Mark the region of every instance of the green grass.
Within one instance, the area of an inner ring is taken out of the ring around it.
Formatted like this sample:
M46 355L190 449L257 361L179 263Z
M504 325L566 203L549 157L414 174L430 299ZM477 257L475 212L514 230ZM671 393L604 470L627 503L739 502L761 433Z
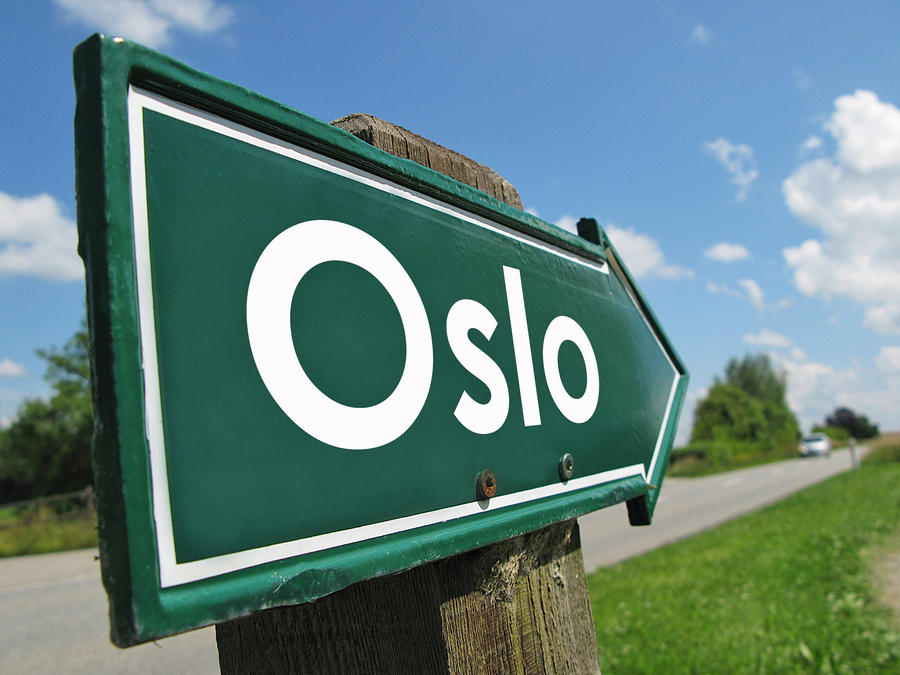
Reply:
M895 462L900 462L900 444L895 443L875 447L863 458L862 462L868 464L879 464Z
M900 673L900 632L889 610L878 603L865 553L900 533L900 463L864 466L801 492L773 506L694 537L589 576L588 580L603 672L612 673Z
M61 518L50 509L43 508L38 518L30 518L15 524L9 524L15 518L0 511L0 521L3 525L0 529L0 557L35 554L98 546L98 540L95 519L91 516L82 516L71 518ZM2 509L5 512L13 509Z
M10 507L0 508L0 525L5 524L3 523L11 522L17 519L16 509Z

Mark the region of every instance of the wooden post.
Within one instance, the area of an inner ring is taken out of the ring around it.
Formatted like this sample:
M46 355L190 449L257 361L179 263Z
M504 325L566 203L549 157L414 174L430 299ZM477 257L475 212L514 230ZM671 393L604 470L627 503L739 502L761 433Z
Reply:
M572 519L486 547L396 574L359 583L312 603L263 611L216 626L221 673L518 673L599 673L596 638L590 609L577 521ZM369 143L396 156L410 159L483 191L516 208L523 208L516 189L490 168L402 128L368 115L351 115L332 122Z

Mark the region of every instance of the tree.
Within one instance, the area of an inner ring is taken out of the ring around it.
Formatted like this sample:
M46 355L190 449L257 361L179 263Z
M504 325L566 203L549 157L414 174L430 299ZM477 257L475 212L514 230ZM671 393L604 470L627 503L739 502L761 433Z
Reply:
M850 409L845 407L840 407L835 409L833 413L825 418L825 426L845 429L849 435L857 439L863 439L872 438L880 434L878 426L871 423L865 415L858 415Z
M706 441L734 441L764 446L768 449L781 449L793 446L799 435L799 426L786 401L786 375L774 369L768 355L746 355L743 359L731 359L726 366L724 382L716 377L714 385L707 396L697 407L691 442Z
M764 354L747 355L741 360L734 358L730 359L725 370L725 383L736 386L751 396L762 401L780 405L785 403L786 385L786 373L775 371L768 355Z
M86 329L83 325L81 330L72 337L61 350L38 350L38 354L49 363L44 377L55 391L49 401L38 399L26 400L19 410L17 418L5 433L0 444L0 502L80 489L92 484L90 449L93 426L92 406L90 396L89 343Z
M704 400L697 407L691 442L733 440L757 442L765 440L767 423L761 402L734 385L720 384L715 385Z

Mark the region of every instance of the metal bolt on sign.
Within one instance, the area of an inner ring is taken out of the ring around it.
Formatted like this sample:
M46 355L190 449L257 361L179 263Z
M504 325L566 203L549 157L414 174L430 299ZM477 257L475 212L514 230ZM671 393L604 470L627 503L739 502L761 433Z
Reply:
M490 470L486 469L479 472L476 482L476 496L479 501L483 501L495 497L497 486L496 475Z
M574 459L571 453L566 453L560 458L558 466L560 479L564 482L568 481L572 476L574 472Z

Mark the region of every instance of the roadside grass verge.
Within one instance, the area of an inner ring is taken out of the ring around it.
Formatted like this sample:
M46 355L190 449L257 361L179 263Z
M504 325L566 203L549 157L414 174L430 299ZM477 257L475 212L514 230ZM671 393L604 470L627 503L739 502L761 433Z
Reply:
M95 512L92 506L92 494L88 491L48 497L0 507L0 557L24 555L59 551L98 546Z
M794 447L771 450L757 445L737 442L722 441L704 443L673 449L669 461L667 475L675 477L695 477L739 469L762 464L790 459L799 456Z
M666 476L679 477L696 477L729 471L799 457L796 445L773 450L757 444L733 441L708 441L672 449ZM891 432L874 439L858 442L874 450L886 444L900 445L900 433ZM838 450L848 446L848 442L840 440L833 440L833 449Z
M36 554L92 547L99 545L95 523L86 519L77 520L52 520L15 525L0 531L0 557Z
M900 438L895 438L892 442L881 444L872 448L868 454L863 458L862 462L866 464L880 464L896 462L900 462Z
M771 507L730 522L714 530L589 575L588 581L602 670L617 673L900 673L900 631L888 607L879 603L866 551L878 549L900 532L900 463L869 464L798 493Z

